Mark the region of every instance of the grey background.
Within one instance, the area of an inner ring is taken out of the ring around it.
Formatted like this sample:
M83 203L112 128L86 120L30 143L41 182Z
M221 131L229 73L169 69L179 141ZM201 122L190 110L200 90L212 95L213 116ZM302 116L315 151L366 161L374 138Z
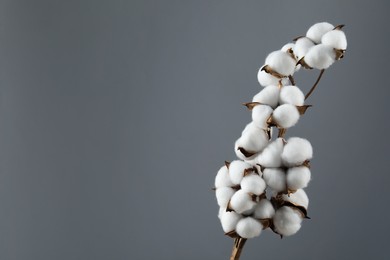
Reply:
M0 259L10 260L113 259L229 259L232 243L231 239L224 236L217 217L218 208L212 190L215 175L224 160L234 160L233 143L251 116L240 104L251 99L260 89L255 76L266 55L307 30L315 22L328 21L334 24L344 23L349 42L346 58L333 66L325 75L318 89L308 102L315 105L288 134L308 138L314 147L315 157L312 162L313 179L307 191L311 200L309 212L312 220L305 221L298 235L281 240L270 231L248 242L242 255L243 259L388 259L389 208L388 203L389 165L389 115L388 111L389 1L109 1L38 1L2 0L0 8ZM314 81L318 71L297 73L297 84L306 92Z

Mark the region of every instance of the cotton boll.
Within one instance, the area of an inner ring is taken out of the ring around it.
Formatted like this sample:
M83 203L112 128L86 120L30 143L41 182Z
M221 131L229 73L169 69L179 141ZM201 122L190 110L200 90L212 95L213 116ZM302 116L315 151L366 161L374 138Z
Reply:
M277 138L268 145L256 158L257 163L264 167L281 167L282 165L282 161L281 156L283 149L284 145L283 140L282 138Z
M289 236L295 234L301 227L302 217L299 212L287 206L283 206L275 212L275 215L273 219L273 223L276 231L280 234L284 236Z
M290 55L285 52L279 50L277 51L271 52L267 57L265 61L265 65L266 63L271 69L280 74L286 76L292 75L294 73L296 62Z
M286 52L288 52L289 49L292 49L293 51L295 44L293 43L288 43L284 45L281 49L281 51Z
M244 173L246 169L249 169L253 167L249 164L243 161L239 160L235 160L231 162L229 166L229 175L231 180L234 185L236 185L240 184L241 181L244 176Z
M301 206L307 209L309 204L309 199L307 195L303 189L298 189L297 191L288 195L287 194L283 194L282 199L283 197L283 200L287 201L295 205L296 206Z
M280 168L265 168L263 172L263 178L266 183L274 192L278 192L283 191L286 189L286 175L284 171Z
M317 43L317 44L321 42L321 39L324 34L332 30L333 30L334 26L332 24L325 22L321 22L313 25L309 28L306 34L306 37L310 38L313 42Z
M285 86L281 88L279 99L279 103L282 104L290 104L296 106L301 106L304 104L305 96L301 90L296 86Z
M278 85L280 79L277 78L268 73L267 73L260 68L257 75L258 81L261 86L266 87L264 86L274 85Z
M236 226L238 222L242 217L241 215L236 213L237 212L225 212L227 211L223 212L222 211L220 219L222 227L225 233L235 230Z
M341 50L345 50L347 47L347 40L344 32L340 30L333 30L328 32L322 36L321 41L323 44L331 46L333 48Z
M264 88L264 89L254 96L252 102L258 102L262 104L267 105L273 108L275 108L278 104L279 95L280 91L279 87L274 85L270 85Z
M218 213L218 218L221 219L223 213L226 212L226 208L224 207L220 207Z
M257 153L263 150L267 145L269 141L269 139L268 135L265 130L259 128L252 124L252 125L244 130L242 135L241 136L235 143L235 151L237 156L241 159L245 160L249 160L255 158L255 155ZM246 154L242 154L242 152L238 149L241 148L250 153L251 153L255 154L251 156L249 156Z
M256 237L260 235L262 231L263 227L261 223L253 218L251 217L247 217L238 221L236 228L236 231L239 236L247 239Z
M258 105L254 107L252 111L252 119L255 125L260 128L265 129L269 128L268 127L267 122L268 119L271 115L273 111L273 110L270 106L266 105Z
M298 110L296 106L288 104L283 104L275 109L273 112L272 117L274 121L275 121L277 125L283 128L289 128L293 126L298 122L300 115Z
M309 66L316 69L326 69L331 66L334 62L336 58L336 55L334 49L330 46L323 44L318 44L310 49L304 58L305 63Z
M313 156L313 152L312 147L309 141L305 139L297 137L293 137L288 139L287 143L284 147L282 154L282 158L283 162L286 166L295 166L302 165L306 160L310 160Z
M216 176L215 181L215 187L217 188L224 187L228 187L233 186L233 184L230 179L228 168L226 166L222 166L224 167L221 167Z
M306 37L302 37L297 40L293 50L296 57L297 57L297 61L298 60L305 56L306 54L309 50L311 48L315 45L313 41Z
M311 172L309 168L304 166L298 166L300 167L295 167L287 169L287 185L289 190L296 190L301 189L307 187L311 177Z
M251 196L246 192L242 190L239 190L231 197L230 202L230 207L236 212L240 214L246 211L252 210L256 204L257 203L253 201Z
M218 205L223 208L227 208L229 201L235 192L235 190L229 187L222 187L216 189L216 196Z
M271 202L270 201L266 199L263 199L255 206L253 216L258 219L265 219L272 218L274 215L275 214L275 210Z
M245 176L242 180L240 184L242 190L248 193L252 193L256 195L259 195L263 193L266 187L266 185L264 181L259 175L255 174L250 174L252 175Z

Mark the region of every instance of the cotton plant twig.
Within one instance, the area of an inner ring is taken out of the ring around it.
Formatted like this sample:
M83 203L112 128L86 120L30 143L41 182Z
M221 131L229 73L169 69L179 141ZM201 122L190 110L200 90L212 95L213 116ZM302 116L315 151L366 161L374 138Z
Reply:
M264 229L269 229L281 237L290 236L298 232L304 219L309 219L307 210L309 202L308 197L304 190L307 186L311 178L311 166L310 162L313 152L310 142L304 138L292 137L285 139L288 128L293 127L311 106L303 104L317 87L326 69L344 56L347 45L345 34L341 30L343 26L336 26L323 22L311 26L305 36L297 37L293 43L288 43L280 50L272 52L268 55L263 66L258 71L258 82L265 88L254 96L251 102L244 103L252 115L252 121L246 126L241 135L235 142L234 149L238 159L224 164L219 170L215 179L215 192L220 209L218 215L225 235L235 239L230 259L239 260L247 239L259 236ZM296 84L293 74L300 69L319 69L320 73L316 81L305 96ZM272 139L272 129L279 129L276 137Z

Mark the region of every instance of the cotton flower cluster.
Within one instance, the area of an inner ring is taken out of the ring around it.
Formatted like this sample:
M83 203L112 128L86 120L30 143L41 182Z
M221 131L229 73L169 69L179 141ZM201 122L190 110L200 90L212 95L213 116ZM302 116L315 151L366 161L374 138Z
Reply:
M265 58L265 63L258 72L258 80L263 89L253 97L252 101L245 104L251 112L251 122L246 125L241 134L234 144L234 150L238 159L227 163L219 169L215 179L215 191L218 204L220 208L218 216L225 234L232 237L245 239L257 237L267 228L282 236L289 236L294 234L300 229L303 219L307 218L307 211L309 203L308 197L304 190L310 182L311 177L310 164L313 154L313 150L309 141L303 138L296 137L284 138L287 129L297 124L300 118L310 106L305 104L306 97L294 81L293 74L301 68L323 70L327 68L343 56L347 46L346 37L340 26L334 26L325 22L312 25L304 37L297 38L294 43L288 43L278 50L272 52ZM272 133L276 128L279 132L277 137L273 138Z

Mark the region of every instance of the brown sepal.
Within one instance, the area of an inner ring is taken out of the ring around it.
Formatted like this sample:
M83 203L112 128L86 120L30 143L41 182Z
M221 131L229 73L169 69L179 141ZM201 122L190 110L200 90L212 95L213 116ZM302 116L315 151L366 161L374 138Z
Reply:
M346 26L344 24L340 24L340 25L335 26L333 30L340 30L344 27Z
M311 168L310 161L311 160L307 160L303 162L302 165L303 166L304 166L310 169Z
M344 57L345 51L345 50L338 49L334 49L335 53L335 59L338 60L342 59Z
M247 151L243 148L241 147L236 148L246 157L248 158L256 154L257 153Z
M312 105L305 105L301 106L296 106L300 115L304 115L306 111L309 107L312 107Z
M228 161L226 161L224 162L226 167L229 169L230 165L230 162Z
M241 188L240 184L238 184L231 187L231 188L235 190L240 190Z
M248 103L244 103L242 104L248 108L248 110L252 111L255 106L260 105L262 104L258 102L246 102Z
M313 69L313 68L306 64L305 60L304 62L304 57L302 57L299 61L298 59L297 66L299 64L306 69Z
M230 212L234 211L231 207L230 203L230 199L229 201L226 209L226 212Z
M235 230L233 230L224 234L227 236L228 236L232 238L238 238L239 236Z
M282 79L280 78L285 78L286 76L279 73L273 70L267 65L264 66L260 69L263 71L264 71L269 74L277 78Z

